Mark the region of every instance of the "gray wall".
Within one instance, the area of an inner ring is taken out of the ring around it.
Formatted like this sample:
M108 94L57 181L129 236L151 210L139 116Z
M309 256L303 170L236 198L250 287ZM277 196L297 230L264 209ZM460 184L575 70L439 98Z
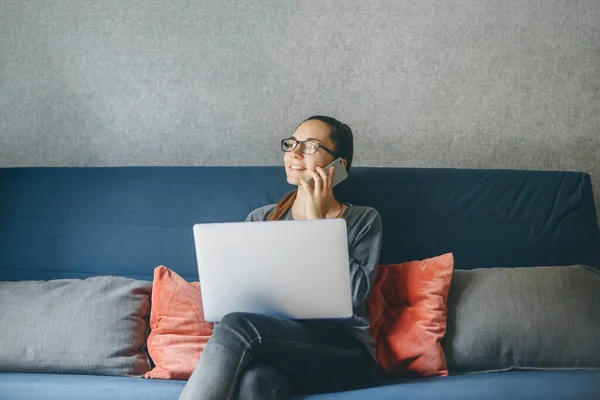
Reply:
M298 121L314 113L331 114L349 123L356 133L356 165L555 169L582 170L592 173L600 205L600 4L599 0L565 1L540 0L518 1L464 0L374 1L174 0L167 2L132 0L89 1L0 0L0 166L197 165L256 165L281 163L278 140L288 135Z

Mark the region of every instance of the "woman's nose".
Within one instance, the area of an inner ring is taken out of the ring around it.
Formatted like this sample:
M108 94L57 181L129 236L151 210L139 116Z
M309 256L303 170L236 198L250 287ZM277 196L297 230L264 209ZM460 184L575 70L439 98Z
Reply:
M301 148L302 144L298 143L295 147L291 152L294 156L298 156L303 155Z

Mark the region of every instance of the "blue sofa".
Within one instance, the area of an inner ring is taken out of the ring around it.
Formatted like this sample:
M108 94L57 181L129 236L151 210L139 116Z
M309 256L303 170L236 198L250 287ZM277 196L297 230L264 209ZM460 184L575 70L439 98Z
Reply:
M120 167L112 168L0 168L0 281L47 280L101 276L121 276L151 281L154 267L164 263L190 281L198 280L191 228L195 222L242 221L252 209L275 202L290 189L281 167ZM600 234L590 179L586 173L563 172L355 167L347 181L338 187L338 195L346 202L373 206L381 212L384 228L382 264L422 259L450 252L454 253L456 269L505 267L564 266L579 264L600 268ZM450 376L423 379L383 378L377 387L356 391L298 397L304 399L548 399L600 399L600 370L516 370L494 373L456 374L450 369ZM0 372L0 399L114 399L177 400L185 382L113 376L36 373Z

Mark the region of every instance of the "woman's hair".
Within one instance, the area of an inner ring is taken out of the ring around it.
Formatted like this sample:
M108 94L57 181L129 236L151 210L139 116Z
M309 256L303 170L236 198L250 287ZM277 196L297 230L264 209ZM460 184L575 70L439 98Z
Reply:
M326 124L330 127L330 137L334 144L335 148L333 149L337 154L337 156L347 160L346 170L349 172L351 167L353 155L353 133L349 126L334 118L320 115L316 115L308 118L301 122L296 128L306 121L313 120L318 120ZM292 206L296 198L297 193L297 189L286 194L277 204L275 208L268 217L269 220L280 220L288 211Z

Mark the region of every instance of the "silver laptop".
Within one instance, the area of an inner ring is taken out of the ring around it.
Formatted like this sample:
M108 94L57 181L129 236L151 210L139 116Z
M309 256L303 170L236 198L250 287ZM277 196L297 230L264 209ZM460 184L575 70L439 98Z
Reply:
M292 319L344 319L352 316L352 308L346 221L342 219L322 219L318 220L246 222L195 224L193 228L205 320L216 323L225 315L232 312L250 312Z

